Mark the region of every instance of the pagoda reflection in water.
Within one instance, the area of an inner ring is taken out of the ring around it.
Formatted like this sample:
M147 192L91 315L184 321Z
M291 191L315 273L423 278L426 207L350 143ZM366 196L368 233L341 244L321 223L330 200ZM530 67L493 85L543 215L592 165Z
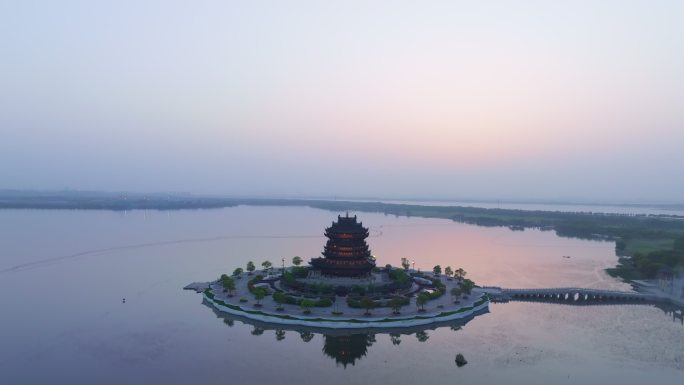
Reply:
M377 341L374 334L351 334L349 335L341 335L337 336L329 335L325 335L324 345L322 350L326 356L334 359L338 365L340 364L345 367L349 364L354 365L356 361L360 359L366 355L370 346Z

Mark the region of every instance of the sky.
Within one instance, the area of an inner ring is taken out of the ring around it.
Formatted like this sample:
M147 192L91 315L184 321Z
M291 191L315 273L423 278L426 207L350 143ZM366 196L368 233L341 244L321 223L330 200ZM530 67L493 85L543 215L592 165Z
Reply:
M564 200L614 202L684 202L684 22L684 1L242 1L0 1L0 189L64 189L153 192L176 191L246 196L352 197Z

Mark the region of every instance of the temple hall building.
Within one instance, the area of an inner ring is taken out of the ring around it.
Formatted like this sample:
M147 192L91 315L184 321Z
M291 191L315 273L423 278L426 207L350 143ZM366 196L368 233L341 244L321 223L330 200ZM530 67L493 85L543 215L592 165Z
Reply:
M361 277L368 276L375 265L375 261L365 240L369 235L368 229L364 227L361 222L357 222L357 216L350 217L348 213L343 217L338 215L338 220L325 230L325 235L328 239L326 244L322 253L323 257L313 258L310 262L311 266L325 276L354 277Z

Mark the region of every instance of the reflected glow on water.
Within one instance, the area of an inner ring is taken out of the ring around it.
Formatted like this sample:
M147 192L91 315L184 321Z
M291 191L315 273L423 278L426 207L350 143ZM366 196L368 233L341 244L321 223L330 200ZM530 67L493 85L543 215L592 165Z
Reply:
M262 384L267 382L344 384L364 382L409 384L453 382L454 377L471 384L505 383L522 384L620 382L624 384L679 381L684 373L684 325L667 310L648 305L572 306L556 304L516 302L492 305L489 312L465 324L395 335L378 332L360 337L321 334L317 331L260 329L239 320L225 321L202 303L200 295L180 289L190 282L211 279L251 260L276 262L299 254L306 259L319 254L324 244L323 230L337 214L307 208L241 207L217 210L165 212L0 211L0 302L4 306L0 318L0 373L11 384L62 383ZM559 238L552 232L529 231L513 232L504 228L483 228L434 219L408 218L362 213L358 217L373 231L369 243L380 264L399 264L401 256L416 260L416 266L426 270L437 264L463 267L477 283L513 287L576 286L629 290L629 286L607 276L602 270L616 263L613 243ZM455 354L463 352L469 363L459 369L453 362Z

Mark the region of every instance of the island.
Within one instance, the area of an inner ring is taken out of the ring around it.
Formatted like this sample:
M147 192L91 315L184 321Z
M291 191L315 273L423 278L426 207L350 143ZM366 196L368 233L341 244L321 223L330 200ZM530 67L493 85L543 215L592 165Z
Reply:
M488 311L490 300L487 289L477 287L472 280L465 278L467 273L461 268L435 266L431 272L426 273L412 269L408 260L402 259L401 267L386 266L378 267L367 243L368 230L357 218L348 214L337 218L325 231L326 242L321 257L311 259L308 266L300 266L304 260L298 257L293 258L293 266L275 269L270 261L263 261L261 270L257 271L254 262L249 262L244 268L238 267L230 275L226 274L211 282L190 284L184 288L202 293L204 301L218 311L265 323L337 329L405 328L470 318Z

